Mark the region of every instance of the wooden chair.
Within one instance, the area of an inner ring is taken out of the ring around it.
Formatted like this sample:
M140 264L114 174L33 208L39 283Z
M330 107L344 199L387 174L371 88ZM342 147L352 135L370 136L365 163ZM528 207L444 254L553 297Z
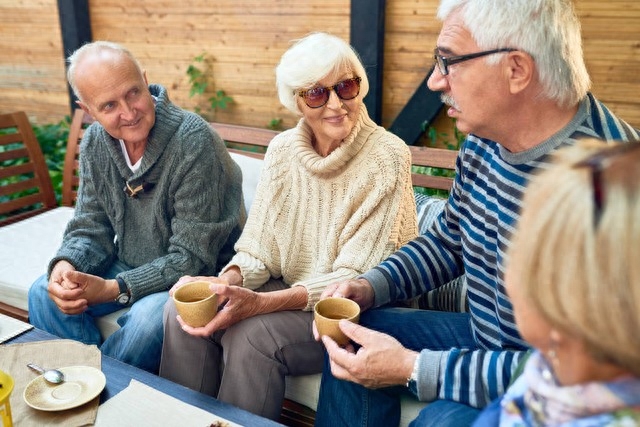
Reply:
M62 205L65 206L73 207L77 198L77 191L79 184L79 165L80 143L86 127L93 122L92 117L79 108L74 111L67 143L67 149L64 162L62 198Z
M46 163L41 148L25 113L23 111L0 115L0 180L0 226L16 222L36 215L56 207L57 203Z

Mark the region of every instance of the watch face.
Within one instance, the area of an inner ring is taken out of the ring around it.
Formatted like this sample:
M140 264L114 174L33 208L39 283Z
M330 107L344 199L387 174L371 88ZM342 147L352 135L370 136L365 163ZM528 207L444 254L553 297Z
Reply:
M118 296L116 300L119 303L124 305L128 304L130 300L130 296L128 294L124 293L119 295Z

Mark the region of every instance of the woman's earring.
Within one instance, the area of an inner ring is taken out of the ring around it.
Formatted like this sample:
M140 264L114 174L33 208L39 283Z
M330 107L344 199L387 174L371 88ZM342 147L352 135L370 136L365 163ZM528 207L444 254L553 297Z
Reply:
M560 362L557 356L556 347L557 349L558 341L556 334L552 331L550 339L550 344L549 349L546 353L547 362L542 372L543 378L547 381L551 381L554 377L554 375L550 368L553 368L554 373L559 368Z

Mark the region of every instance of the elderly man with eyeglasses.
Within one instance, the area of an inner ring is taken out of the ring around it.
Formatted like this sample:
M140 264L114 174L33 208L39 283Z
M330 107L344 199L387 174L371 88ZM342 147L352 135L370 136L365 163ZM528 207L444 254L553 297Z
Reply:
M363 310L359 326L343 321L340 326L355 344L341 348L328 337L321 337L328 354L323 376L315 426L397 426L400 418L400 395L409 393L426 405L412 425L462 426L471 424L481 409L504 392L529 347L516 328L511 304L504 288L505 254L513 227L518 217L523 191L533 173L548 166L550 152L586 136L625 141L638 140L639 132L620 119L589 92L590 81L582 55L580 25L570 0L441 0L437 16L443 23L435 53L435 67L427 83L430 89L441 92L449 116L455 118L459 129L468 134L458 159L456 179L447 205L429 232L413 240L376 267L357 278L330 286L322 296L342 295L357 301ZM466 273L470 313L454 313L379 307L418 296L449 281L462 273Z

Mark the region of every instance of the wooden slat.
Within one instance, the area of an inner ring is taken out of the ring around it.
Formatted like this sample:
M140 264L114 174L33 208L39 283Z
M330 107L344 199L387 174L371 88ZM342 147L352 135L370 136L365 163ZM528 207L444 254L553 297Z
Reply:
M38 187L39 181L37 178L32 178L30 179L25 179L21 181L0 186L0 195L5 196L11 194L20 192Z
M19 308L14 307L4 303L0 302L0 313L8 316L22 321L26 323L28 322L28 312Z
M5 167L0 167L0 179L5 179L12 176L21 175L35 172L34 171L34 166L32 162L29 162L18 165L11 166Z
M75 110L70 127L64 163L63 174L62 199L62 205L65 206L73 207L77 198L77 189L79 185L79 165L80 143L86 126L94 120L80 108L79 108Z
M254 145L266 147L277 133L279 132L266 129L257 128L213 122L209 123L213 127L223 140L228 142Z
M23 158L28 158L28 150L25 148L21 148L17 149L14 149L0 152L0 161L5 161L18 159ZM21 140L21 138L18 139ZM16 142L18 141L13 141Z

